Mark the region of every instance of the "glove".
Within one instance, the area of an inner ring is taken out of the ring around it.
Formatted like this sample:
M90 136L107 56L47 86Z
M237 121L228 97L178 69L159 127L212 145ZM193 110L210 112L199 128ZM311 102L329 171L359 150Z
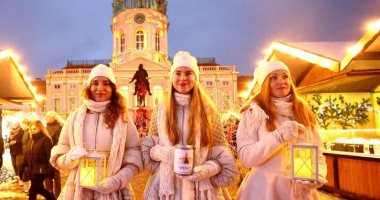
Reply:
M325 178L319 177L318 181L311 181L293 180L292 182L293 198L296 199L313 199L311 196L309 191L312 189L316 189L320 187L324 184L328 182L327 181Z
M86 149L81 148L77 147L75 147L72 151L70 159L73 160L71 161L77 160L83 157L87 156L87 152Z
M163 162L173 167L174 163L174 147L168 147L158 144L151 148L150 152L150 156L153 160Z
M299 130L304 131L306 131L306 127L302 124L299 123L295 121L286 121L282 123L279 128L276 129L272 134L279 143L284 144L284 143L291 144L297 143L297 140L299 136Z
M108 194L112 192L117 191L119 188L119 186L116 180L112 177L108 177L101 181L100 186L94 187L93 189L98 192L102 194Z
M308 181L296 180L296 184L299 184L302 188L309 189L316 189L321 187L328 182L327 181L325 178L320 177L319 176L318 181Z
M219 164L214 161L207 161L203 164L195 167L193 171L194 171L192 175L186 176L182 176L178 175L181 179L191 181L201 181L205 179L209 178L216 175L217 174L221 171L221 166L220 168Z

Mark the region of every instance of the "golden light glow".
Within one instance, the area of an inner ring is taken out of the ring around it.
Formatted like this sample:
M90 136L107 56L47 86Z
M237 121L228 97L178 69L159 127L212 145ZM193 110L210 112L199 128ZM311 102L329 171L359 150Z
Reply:
M372 32L376 32L380 31L380 19L379 19L375 22L369 23L367 27L368 27L368 30Z
M340 65L340 71L344 70L355 56L362 51L364 46L371 40L372 40L375 35L380 31L380 19L379 19L375 22L371 23L366 27L368 27L368 31L365 34L357 43L357 44L350 48L349 49L347 55L341 60Z
M240 117L239 113L229 110L227 112L223 114L221 120L224 121L228 119L232 116L237 119L240 119Z
M348 53L353 54L351 55L356 55L362 50L363 46L361 44L357 44L353 46L348 49Z
M329 133L327 132L336 133L345 133L360 132L374 132L379 131L380 133L380 129L335 129L331 130L317 130L321 133Z
M25 67L19 63L19 59L20 57L11 49L7 49L5 50L0 52L0 59L6 58L8 57L12 58L12 59L15 63L17 70L20 72L23 79L25 81L35 100L38 102L42 100L42 98L37 98L37 96L40 96L36 93L36 89L32 86L31 82L31 78L29 78L26 74L26 67Z
M277 42L273 42L271 45L270 49L272 49L272 51L277 50L282 52L286 54L289 54L293 56L311 63L318 65L322 67L327 68L333 71L338 71L338 62L325 57L320 56L300 49L296 48ZM272 53L268 54L265 60L269 60L269 57L271 54Z

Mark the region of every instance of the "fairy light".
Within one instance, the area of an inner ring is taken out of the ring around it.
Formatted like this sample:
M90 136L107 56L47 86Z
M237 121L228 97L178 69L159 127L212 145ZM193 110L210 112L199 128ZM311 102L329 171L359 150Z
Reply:
M365 35L353 46L348 49L348 52L345 57L341 60L340 65L340 69L341 71L347 67L354 57L358 55L363 49L363 48L369 41L373 39L373 38L380 30L380 17L377 21L370 23L369 24L367 27L367 31Z
M338 62L309 52L299 49L290 46L277 42L273 42L270 49L279 51L283 53L291 55L300 59L320 66L331 70L334 71L338 71ZM265 60L268 60L271 53L267 55L267 59Z
M29 78L26 74L26 67L22 65L19 63L19 59L20 57L11 49L7 49L5 50L0 52L0 59L3 59L9 57L13 60L16 66L16 68L20 73L22 77L32 94L32 95L37 102L41 101L42 99L41 97L37 98L39 96L36 89L31 83L31 78Z

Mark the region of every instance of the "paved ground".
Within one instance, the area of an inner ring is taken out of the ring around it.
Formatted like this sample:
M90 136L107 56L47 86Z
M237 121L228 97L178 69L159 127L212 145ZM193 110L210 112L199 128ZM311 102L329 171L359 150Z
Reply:
M19 200L23 200L28 199L23 187L19 186L17 182L11 183L12 182L8 182L6 183L0 184L0 199L8 200L12 199ZM144 191L146 181L147 181L148 174L149 173L146 172L139 174L132 182L137 199L142 199L143 189ZM327 193L320 192L320 194L321 200L339 200L343 198L339 198ZM236 190L237 186L236 185L229 188L231 195L234 196L236 195ZM43 199L40 195L38 199Z
M23 200L28 199L24 187L19 185L18 181L11 181L14 180L14 175L10 161L10 158L6 157L7 153L6 152L4 159L5 163L0 173L0 199L3 200L13 199L18 200ZM137 200L143 199L143 194L146 183L149 177L149 173L145 171L137 175L132 181L132 186L134 190ZM327 193L321 192L320 193L321 200L338 200L342 199ZM238 186L238 184L236 183L228 188L230 193L232 197L235 197ZM44 199L40 196L38 196L38 199Z

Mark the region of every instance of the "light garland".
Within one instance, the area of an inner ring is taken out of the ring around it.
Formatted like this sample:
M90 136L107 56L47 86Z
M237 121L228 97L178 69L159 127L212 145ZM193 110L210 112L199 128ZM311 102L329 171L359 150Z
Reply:
M20 73L23 79L27 85L32 94L32 95L37 102L39 102L43 100L43 98L39 95L37 94L37 90L31 83L31 78L26 75L26 68L22 65L19 62L19 56L10 49L6 49L6 50L0 52L0 60L5 58L9 57L13 60L16 65L16 68Z

